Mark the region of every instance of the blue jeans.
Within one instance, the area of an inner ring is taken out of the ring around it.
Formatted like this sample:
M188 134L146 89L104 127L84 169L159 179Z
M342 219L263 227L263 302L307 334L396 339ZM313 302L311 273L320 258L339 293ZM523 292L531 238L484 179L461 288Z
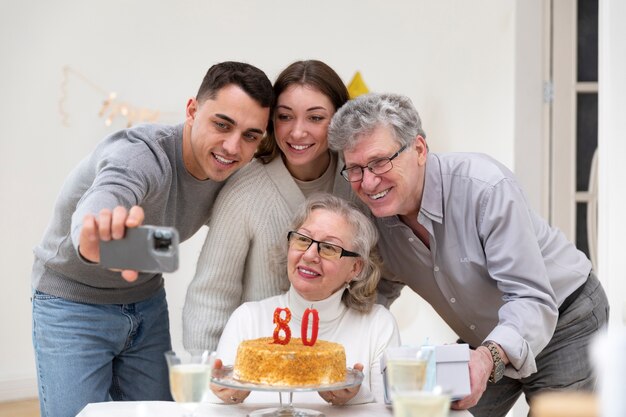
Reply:
M41 417L73 417L88 403L115 400L172 400L169 390L168 373L164 353L171 349L168 312L164 289L146 301L129 304L84 304L53 296L37 291L33 295L33 342L38 376Z
M559 315L554 335L546 347L536 356L537 372L520 380L505 377L495 384L488 383L487 388L477 405L469 410L476 417L504 417L523 392L528 403L534 396L542 392L561 390L594 391L596 381L589 353L590 344L597 332L608 323L609 307L607 297L596 275L592 271L583 290L573 303Z

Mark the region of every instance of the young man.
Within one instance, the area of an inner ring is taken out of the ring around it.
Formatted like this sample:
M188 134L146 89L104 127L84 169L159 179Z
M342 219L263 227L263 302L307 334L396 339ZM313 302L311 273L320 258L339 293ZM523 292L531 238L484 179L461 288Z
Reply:
M224 181L237 170L249 162L266 131L273 98L272 84L264 73L251 65L234 62L224 62L210 67L195 98L188 99L185 122L178 126L143 125L118 132L104 139L89 156L77 166L66 181L58 198L51 222L40 244L36 247L32 278L33 293L33 339L38 373L39 393L42 417L74 417L87 403L114 400L171 400L164 352L171 348L167 307L161 273L114 272L98 265L100 240L121 239L126 229L143 223L176 227L183 242L208 221L214 200Z
M468 409L476 416L505 416L523 390L527 399L543 390L568 389L592 390L595 385L587 350L592 335L607 323L608 307L606 296L585 255L530 208L513 174L504 166L486 155L463 153L437 154L429 153L419 116L408 97L390 94L371 94L359 97L343 106L334 117L329 130L329 144L332 149L342 151L346 165L342 173L375 217L381 235L379 244L386 267L394 281L381 281L379 289L388 302L398 296L401 285L407 285L428 301L461 339L473 347L470 358L471 395L452 404L454 408Z

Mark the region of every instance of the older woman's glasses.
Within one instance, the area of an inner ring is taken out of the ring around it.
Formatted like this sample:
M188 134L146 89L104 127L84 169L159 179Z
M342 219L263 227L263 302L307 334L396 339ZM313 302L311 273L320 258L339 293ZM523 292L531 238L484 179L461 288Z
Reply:
M336 260L342 257L361 257L358 253L348 251L337 245L325 242L321 242L313 239L307 236L291 230L288 234L288 240L290 248L300 251L306 251L314 243L316 243L319 255L325 259Z
M393 168L392 160L396 158L400 153L407 149L408 145L404 145L395 153L389 157L375 159L369 163L365 167L357 165L348 168L344 167L341 172L342 176L349 182L357 182L363 180L364 170L367 169L375 175L381 175L389 171Z

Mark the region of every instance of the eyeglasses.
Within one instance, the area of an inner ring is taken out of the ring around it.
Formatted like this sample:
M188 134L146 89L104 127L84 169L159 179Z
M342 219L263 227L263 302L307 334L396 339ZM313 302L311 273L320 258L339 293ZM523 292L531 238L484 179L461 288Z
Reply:
M307 236L291 230L288 234L288 241L291 248L300 251L307 251L312 244L316 242L319 255L325 259L334 260L340 259L342 257L360 257L359 253L348 251L337 245L325 242L321 242L313 239Z
M393 167L392 160L396 158L403 151L408 148L408 145L404 145L395 153L391 157L379 158L368 163L365 167L357 165L348 168L344 167L341 172L342 176L349 182L357 182L362 180L364 175L364 171L366 168L375 175L380 175L390 171Z

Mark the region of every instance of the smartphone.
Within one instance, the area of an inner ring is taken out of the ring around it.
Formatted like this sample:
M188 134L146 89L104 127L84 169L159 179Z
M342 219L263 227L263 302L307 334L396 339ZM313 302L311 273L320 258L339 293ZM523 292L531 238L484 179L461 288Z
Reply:
M145 225L126 229L124 238L118 240L100 241L100 265L109 269L121 269L136 270L142 272L175 272L178 268L178 256L179 236L177 230L171 227Z

